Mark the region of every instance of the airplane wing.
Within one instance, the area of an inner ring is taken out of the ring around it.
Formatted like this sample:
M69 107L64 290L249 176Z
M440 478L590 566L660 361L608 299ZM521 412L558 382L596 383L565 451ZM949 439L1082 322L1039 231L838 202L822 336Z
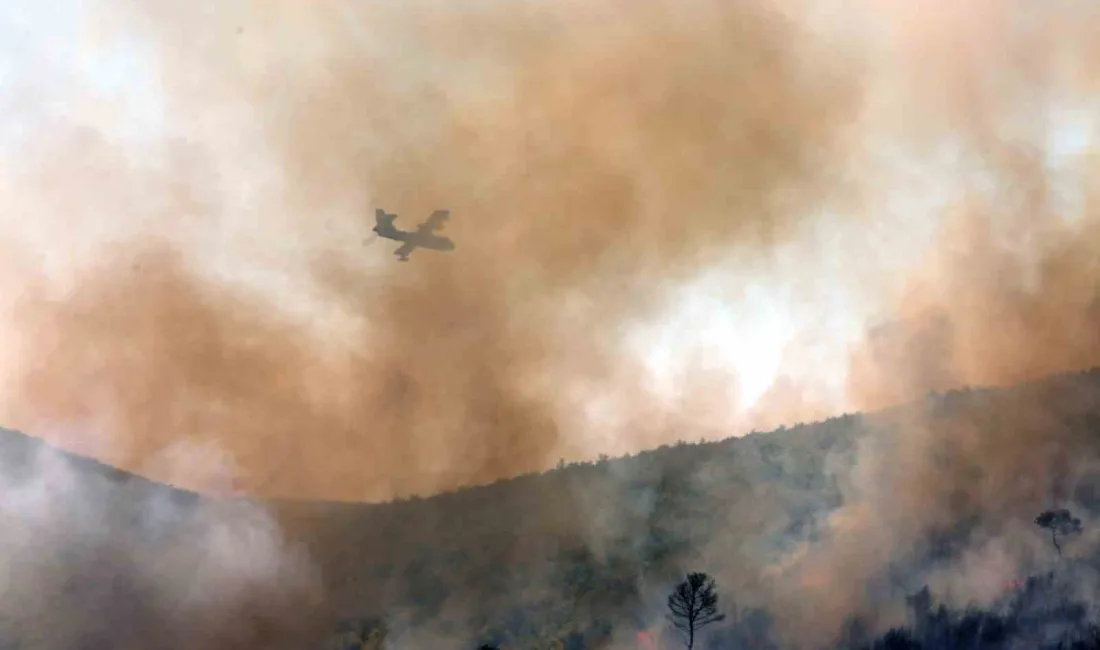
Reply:
M424 235L416 240L416 244L420 247L440 251L452 251L455 247L454 243L449 238L435 235Z
M442 228L444 223L449 219L449 210L437 210L431 214L427 220L422 224L420 225L419 230L423 233L428 233L438 229Z
M406 260L409 254L417 247L417 243L413 242L407 242L397 249L395 250L394 255L402 259L402 260Z

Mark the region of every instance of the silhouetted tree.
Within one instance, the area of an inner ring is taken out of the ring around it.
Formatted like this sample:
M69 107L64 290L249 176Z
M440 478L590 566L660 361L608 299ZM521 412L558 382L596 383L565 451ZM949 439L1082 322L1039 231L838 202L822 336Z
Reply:
M900 628L895 628L887 632L881 639L874 642L868 646L869 650L922 650L923 646L915 639L910 631Z
M337 628L339 639L337 645L340 650L376 650L382 646L387 633L387 627L384 619L374 618L366 618L364 619L353 619L342 621ZM4 648L1 643L0 648Z
M687 579L679 584L668 598L669 618L674 627L685 633L687 650L692 650L696 632L707 625L723 620L725 616L717 613L717 596L714 579L701 572L687 574Z
M1060 643L1058 648L1068 650L1100 650L1100 629L1095 626L1089 626L1085 633L1078 639L1070 643Z
M1067 536L1082 532L1082 525L1080 519L1072 516L1068 510L1064 509L1050 510L1041 513L1036 519L1036 524L1042 528L1050 530L1052 535L1052 541L1060 557L1061 548L1058 542L1058 535Z
M871 635L869 631L869 626L863 618L857 615L850 617L844 622L840 636L839 643L839 647L848 650L852 650L866 647L870 640Z

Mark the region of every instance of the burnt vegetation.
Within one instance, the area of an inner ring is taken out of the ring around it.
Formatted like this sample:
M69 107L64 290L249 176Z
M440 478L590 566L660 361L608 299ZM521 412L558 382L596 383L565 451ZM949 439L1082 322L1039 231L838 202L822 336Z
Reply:
M707 626L725 620L725 615L718 612L718 596L716 592L714 579L703 573L695 572L687 575L686 579L678 585L668 599L671 625L684 634L687 650L692 650L698 632Z

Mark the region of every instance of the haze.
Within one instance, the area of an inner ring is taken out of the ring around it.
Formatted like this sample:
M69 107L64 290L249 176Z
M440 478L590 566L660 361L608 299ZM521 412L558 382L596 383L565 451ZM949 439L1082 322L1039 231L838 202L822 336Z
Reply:
M956 385L1005 383L1100 363L1097 234L1098 8L1089 2L834 2L499 2L269 2L74 2L18 6L0 18L0 188L3 210L3 423L160 480L209 492L233 482L255 495L370 500L449 489L553 466L559 460L627 453L680 439L725 437L862 408L878 408ZM409 264L394 264L390 242L369 240L374 207L397 213L405 229L438 208L450 208L454 254L415 251Z

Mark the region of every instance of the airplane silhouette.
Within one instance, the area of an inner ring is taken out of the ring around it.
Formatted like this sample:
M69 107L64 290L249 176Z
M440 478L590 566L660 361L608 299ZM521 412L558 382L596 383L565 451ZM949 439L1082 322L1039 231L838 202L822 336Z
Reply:
M426 221L419 225L416 231L403 231L396 228L393 224L398 215L387 213L381 209L376 209L376 225L372 230L380 236L405 243L394 252L399 261L408 261L408 255L417 247L440 251L452 251L455 247L454 243L447 237L432 234L434 230L441 228L443 224L449 217L449 210L438 210L432 213Z

